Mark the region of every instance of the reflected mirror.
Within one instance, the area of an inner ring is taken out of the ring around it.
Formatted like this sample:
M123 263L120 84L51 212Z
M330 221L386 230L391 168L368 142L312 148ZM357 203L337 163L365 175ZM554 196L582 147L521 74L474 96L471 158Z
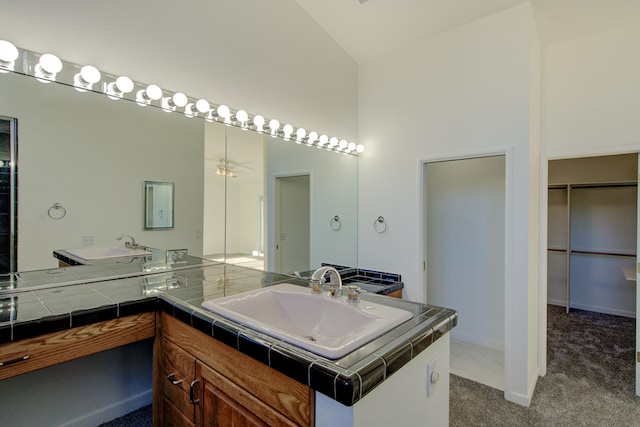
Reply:
M13 73L0 74L0 116L18 119L18 223L17 258L19 271L57 267L52 250L80 247L86 241L93 241L96 246L113 246L121 244L114 239L121 234L133 235L141 244L159 248L184 247L192 255L286 273L309 271L325 262L357 266L357 157L332 152L238 128L149 107L142 107L126 100L112 100L101 94L77 91L70 87L55 83L42 84L33 78ZM146 205L140 202L139 183L146 181L175 183L173 227L163 234L139 225ZM51 220L46 211L55 203L61 203L68 212L63 219ZM309 199L294 199L289 187L300 190ZM334 231L329 221L338 215L342 226ZM292 256L308 251L308 259L299 260ZM290 207L307 210L290 211Z
M174 228L173 218L174 204L174 183L165 182L144 181L144 226L145 230L166 230Z

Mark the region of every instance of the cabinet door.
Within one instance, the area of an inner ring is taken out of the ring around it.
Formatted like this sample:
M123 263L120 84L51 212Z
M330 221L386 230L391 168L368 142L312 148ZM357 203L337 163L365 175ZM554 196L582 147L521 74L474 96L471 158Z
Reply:
M254 396L215 371L208 366L198 361L195 367L202 387L200 420L196 425L221 427L232 426L236 427L255 426L296 426L297 424L287 418L279 412L265 404Z

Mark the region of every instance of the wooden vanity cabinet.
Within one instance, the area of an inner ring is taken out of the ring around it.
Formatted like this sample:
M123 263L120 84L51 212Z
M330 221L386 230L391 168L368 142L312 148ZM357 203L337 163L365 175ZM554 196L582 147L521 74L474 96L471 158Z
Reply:
M162 328L162 375L155 378L163 385L155 388L161 390L160 396L156 396L156 401L161 407L155 425L167 426L312 426L314 422L314 392L309 388L238 351L225 345L170 316L163 313L161 318Z

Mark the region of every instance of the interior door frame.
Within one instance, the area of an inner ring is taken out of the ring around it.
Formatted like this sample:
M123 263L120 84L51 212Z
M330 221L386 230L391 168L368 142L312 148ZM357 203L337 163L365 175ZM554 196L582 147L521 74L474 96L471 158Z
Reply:
M541 153L540 166L540 191L539 234L539 284L538 288L539 304L538 311L539 315L538 340L538 362L540 375L545 376L547 372L547 353L548 349L547 342L547 272L547 258L548 244L547 240L548 228L548 182L549 161L556 160L587 157L620 155L625 154L638 154L640 174L640 148L621 150L616 150L609 148L600 148L598 149L577 149L555 153ZM638 283L640 276L638 272L640 265L637 263L636 274L636 394L640 395L640 338L640 322L638 312L640 305L640 293ZM640 228L637 229L637 239L636 254L640 246ZM637 213L638 226L640 227L640 197L639 199L639 209ZM639 257L635 260L638 263Z
M427 256L427 239L426 218L427 206L425 181L427 164L439 162L471 159L484 157L505 156L505 186L504 193L505 213L504 248L505 252L504 265L504 298L505 308L504 353L504 392L506 400L511 400L512 388L512 359L513 355L512 344L513 329L511 321L512 317L513 257L513 243L511 238L513 231L514 196L513 191L514 174L513 167L513 147L495 147L483 150L468 151L424 158L418 160L420 181L419 182L418 208L420 212L418 214L421 239L420 249L421 261L420 269L421 273L421 287L423 295L422 301L427 303L427 273L426 268Z
M269 246L272 251L273 255L270 260L270 271L277 271L281 268L281 253L278 247L279 246L281 229L279 220L280 216L280 183L282 179L300 177L304 176L308 177L309 209L309 231L310 233L309 238L311 242L312 236L311 226L313 218L313 200L311 196L313 185L313 179L311 171L305 171L301 172L295 172L283 174L278 174L273 176L274 201L273 208L273 228L274 232L273 236L273 240ZM311 260L311 248L309 254Z

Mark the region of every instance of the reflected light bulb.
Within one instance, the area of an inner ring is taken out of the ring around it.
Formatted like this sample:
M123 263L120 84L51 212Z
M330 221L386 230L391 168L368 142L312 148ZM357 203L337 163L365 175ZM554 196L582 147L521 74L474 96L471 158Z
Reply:
M323 134L319 138L318 146L321 147L327 143L329 139L328 136Z
M15 66L15 62L19 55L19 51L13 44L9 42L4 40L0 40L0 72L13 71Z
M307 144L312 145L318 138L318 134L314 131L313 131L309 133Z
M203 99L198 99L200 100L196 101L195 106L196 110L201 113L205 113L209 112L210 108L210 104L207 100Z
M157 100L161 98L162 96L162 91L160 87L156 85L152 84L146 88L145 92L147 97L151 100Z
M235 121L239 122L242 129L245 130L247 129L248 114L246 111L242 110L238 110L235 115Z
M264 117L260 115L255 115L252 121L252 122L258 132L262 133L264 130L263 126L264 126L265 121Z
M286 124L283 128L284 139L287 140L289 140L294 129L292 125L288 124Z
M188 99L186 95L180 92L176 92L172 97L172 102L175 106L180 107L184 107L188 104Z
M296 141L300 144L305 137L306 135L306 130L303 128L298 128L298 130L296 132Z
M345 139L339 141L339 148L343 150L347 148L348 147L348 143Z
M275 137L277 136L277 132L280 126L280 122L278 120L274 119L271 119L269 123L269 127L271 130L271 136Z
M331 137L329 140L329 146L331 147L335 147L339 142L337 138L335 137Z
M363 145L362 144L358 144L356 147L356 151L359 153L365 152L364 151L365 149Z
M350 142L347 147L349 151L353 151L356 150L356 144L354 142Z
M218 117L222 118L226 124L231 124L231 120L230 119L231 113L229 107L225 105L219 105L216 110Z

